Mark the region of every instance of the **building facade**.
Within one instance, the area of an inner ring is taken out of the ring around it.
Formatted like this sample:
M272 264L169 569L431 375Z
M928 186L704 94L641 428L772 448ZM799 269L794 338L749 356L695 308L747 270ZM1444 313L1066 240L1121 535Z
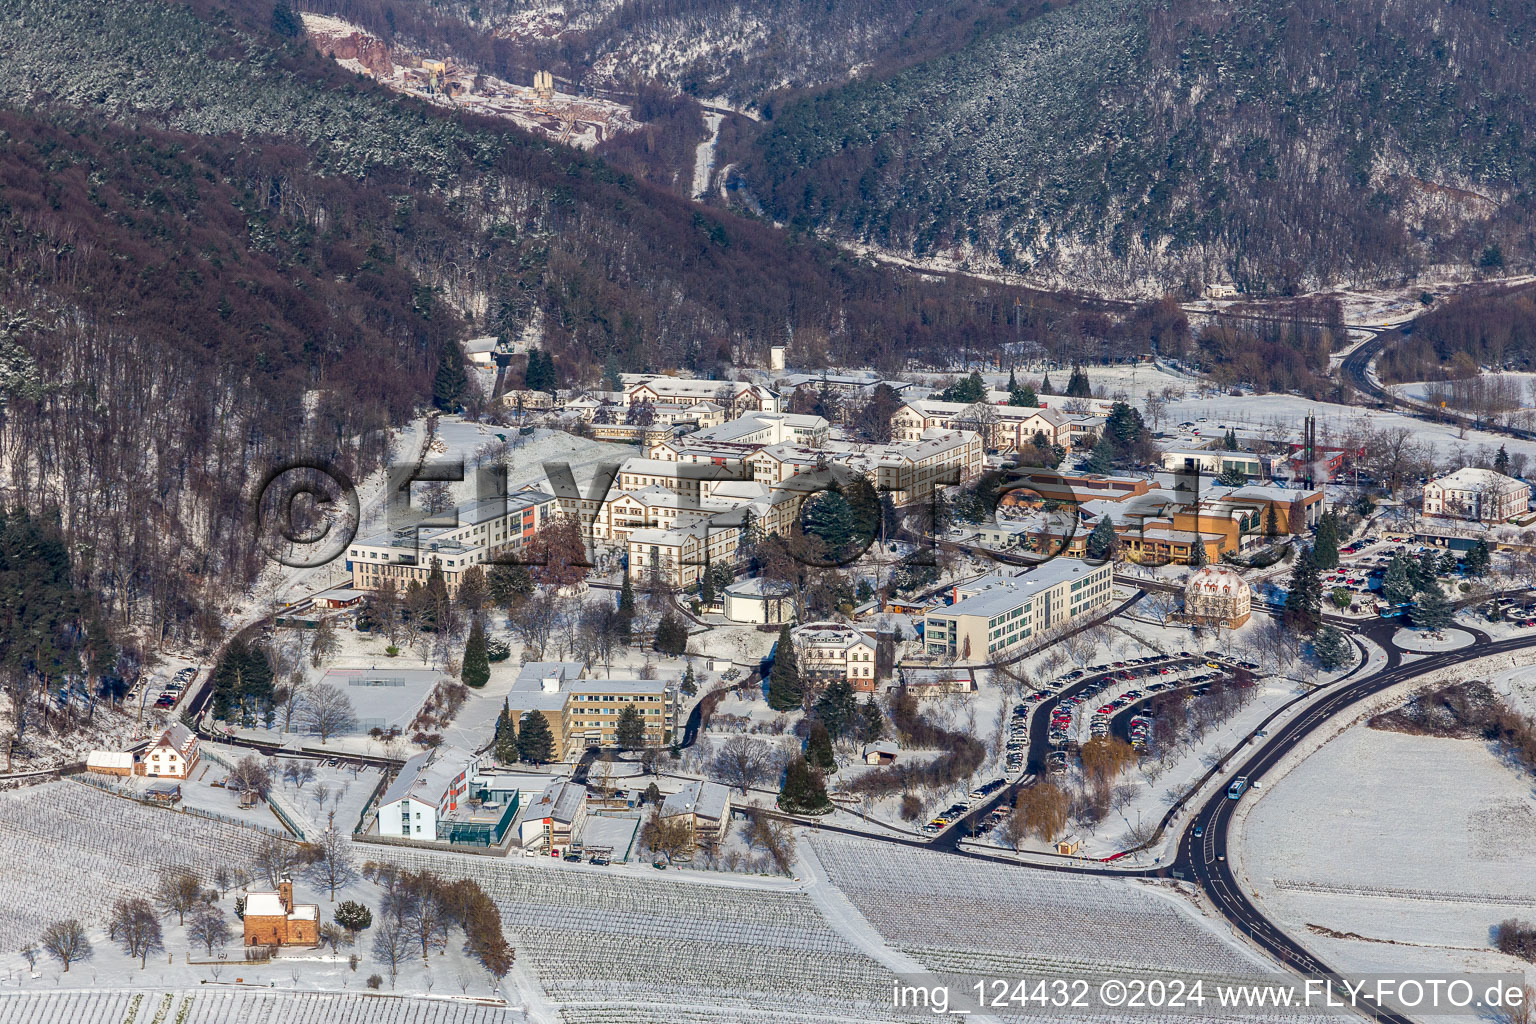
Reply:
M135 768L136 774L152 777L173 778L187 778L198 763L200 756L198 737L181 722L174 722L164 730L154 743L139 755Z
M345 565L352 574L354 589L377 590L387 578L403 591L412 581L425 585L435 567L440 571L450 594L456 593L461 574L472 566L493 563L498 557L523 550L534 535L557 513L558 506L552 494L531 490L462 507L442 517L446 525L405 526L349 546Z
M841 623L831 622L814 622L797 627L791 631L799 669L806 678L826 681L839 680L848 682L858 692L874 692L876 685L876 640L862 631Z
M1248 622L1251 612L1251 588L1238 572L1226 567L1205 567L1191 573L1184 587L1184 618L1193 624L1220 625L1236 628Z
M1492 470L1467 467L1431 481L1425 486L1423 494L1423 511L1425 515L1442 516L1489 523L1504 523L1529 511L1531 490L1528 484Z
M1112 600L1113 566L1059 558L1015 576L995 572L954 590L954 604L928 612L924 621L924 651L929 657L954 658L973 663L1020 649L1028 640L1102 608Z

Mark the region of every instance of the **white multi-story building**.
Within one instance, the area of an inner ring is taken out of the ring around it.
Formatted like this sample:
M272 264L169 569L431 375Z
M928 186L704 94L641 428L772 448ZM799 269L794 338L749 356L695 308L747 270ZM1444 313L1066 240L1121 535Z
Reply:
M174 778L187 778L199 760L199 740L195 733L179 722L172 722L161 734L154 743L140 754L136 769L137 773L151 777Z
M556 513L558 506L552 494L531 490L462 507L426 521L452 520L445 525L407 526L349 545L345 565L352 574L355 589L375 590L387 579L393 579L402 590L412 581L426 583L435 563L441 572L450 594L456 592L460 575L471 566L493 562L498 556L522 550L537 531Z
M1425 515L1445 516L1490 523L1503 523L1529 510L1531 489L1528 484L1492 470L1467 467L1429 482L1423 491L1423 511Z
M875 686L876 641L866 633L850 626L834 622L814 622L792 629L792 635L799 668L803 676L814 679L847 681L856 691L873 692Z
M985 449L1011 453L1032 444L1037 433L1042 434L1047 442L1070 449L1072 439L1069 424L1072 417L1059 410L1041 407L1018 407L988 402L958 403L935 400L911 400L892 415L892 436L894 440L915 441L922 439L926 432L936 429L948 431L961 430L980 433Z
M1186 620L1197 624L1224 625L1235 628L1248 622L1251 612L1251 588L1238 572L1225 566L1207 566L1192 573L1186 582L1184 594L1184 615Z
M924 649L930 657L956 657L965 661L979 661L999 652L1011 652L1032 638L1100 608L1112 600L1113 562L1096 565L1074 559L1058 558L1015 576L995 572L954 590L954 604L928 612L924 621Z
M749 411L780 412L780 397L768 388L750 383L673 377L662 375L624 374L621 379L624 389L624 404L631 405L641 402L688 404L703 401L715 402L725 408L730 416L735 417Z

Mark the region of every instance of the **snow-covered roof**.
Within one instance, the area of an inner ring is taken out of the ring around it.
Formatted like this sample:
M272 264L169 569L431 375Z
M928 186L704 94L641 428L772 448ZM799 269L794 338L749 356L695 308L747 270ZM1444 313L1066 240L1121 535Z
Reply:
M381 799L381 807L406 798L435 806L439 804L450 782L470 760L470 754L455 747L444 746L415 756L408 760Z
M280 895L275 892L252 892L247 897L244 910L245 917L277 917L286 916L287 912L282 903Z
M1449 474L1435 479L1431 483L1447 490L1504 492L1527 486L1520 481L1492 470L1473 467L1464 467Z
M288 916L290 919L307 920L316 920L318 917L318 906L313 904L295 904Z
M663 817L690 814L718 821L729 812L730 801L728 788L720 784L707 781L692 781L677 792L666 797L659 811Z
M547 818L567 824L574 822L585 802L586 796L585 788L569 780L552 782L530 806L526 814L526 819L538 819Z
M88 768L125 769L131 769L133 762L133 755L129 752L105 751L92 751L87 756L86 763Z

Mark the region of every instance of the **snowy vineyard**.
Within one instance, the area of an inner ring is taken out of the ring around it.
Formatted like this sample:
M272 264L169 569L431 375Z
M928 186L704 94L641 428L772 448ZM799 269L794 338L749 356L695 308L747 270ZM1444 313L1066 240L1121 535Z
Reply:
M661 876L640 879L589 871L548 869L457 858L450 869L438 854L390 849L383 854L403 866L471 876L496 900L521 962L532 965L550 998L564 1005L570 1021L645 1020L644 1006L758 1008L780 1020L869 1019L871 1008L887 1004L891 973L853 948L822 919L806 896L781 890L721 886L701 881L677 881Z
M189 993L137 992L55 992L0 996L0 1024L153 1024L157 1020L164 1024L507 1024L524 1019L521 1012L444 1000L409 999L338 993L293 993L211 989Z
M981 972L1058 969L1071 972L1123 970L1193 972L1209 975L1254 974L1256 962L1186 915L1169 900L1122 881L970 862L960 872L953 857L921 851L895 851L852 842L815 840L815 851L831 877L890 944L908 951L934 969Z
M248 828L151 807L66 780L0 793L0 862L12 866L0 891L0 943L10 950L37 938L49 923L75 917L88 926L102 922L116 898L142 895L155 884L158 869L178 865L193 867L207 881L219 866L248 866L265 835Z

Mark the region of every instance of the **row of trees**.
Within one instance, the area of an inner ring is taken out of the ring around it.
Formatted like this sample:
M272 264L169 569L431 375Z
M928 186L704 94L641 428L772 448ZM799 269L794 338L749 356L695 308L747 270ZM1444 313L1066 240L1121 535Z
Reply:
M392 865L369 862L363 865L363 876L378 884L382 892L372 946L373 957L389 970L392 984L401 967L416 955L428 962L432 952L444 953L453 930L460 931L464 951L479 961L492 976L500 980L510 971L514 954L503 933L500 914L494 902L472 878L451 881L426 870L411 872Z

